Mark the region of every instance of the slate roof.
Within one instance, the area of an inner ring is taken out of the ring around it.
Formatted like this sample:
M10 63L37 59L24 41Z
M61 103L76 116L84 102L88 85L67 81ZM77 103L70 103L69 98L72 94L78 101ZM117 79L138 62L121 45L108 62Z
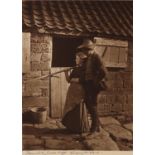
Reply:
M22 15L23 31L36 31L40 33L50 33L54 35L82 36L99 36L125 38L132 38L133 26L133 5L132 1L92 1L87 1L23 1L22 8Z

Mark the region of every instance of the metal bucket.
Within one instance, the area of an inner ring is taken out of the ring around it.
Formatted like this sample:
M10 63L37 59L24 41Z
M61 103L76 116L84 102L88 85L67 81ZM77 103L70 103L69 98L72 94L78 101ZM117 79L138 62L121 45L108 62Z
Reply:
M32 115L33 123L44 123L46 120L47 116L47 112L46 108L42 107L34 107L36 108L32 108L31 111Z

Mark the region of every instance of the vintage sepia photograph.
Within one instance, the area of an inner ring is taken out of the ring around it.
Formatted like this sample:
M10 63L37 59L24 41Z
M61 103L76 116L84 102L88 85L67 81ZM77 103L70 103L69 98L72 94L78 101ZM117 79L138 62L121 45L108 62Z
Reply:
M116 0L51 0L22 0L22 151L70 150L91 151L133 151L133 0L127 0L122 1Z

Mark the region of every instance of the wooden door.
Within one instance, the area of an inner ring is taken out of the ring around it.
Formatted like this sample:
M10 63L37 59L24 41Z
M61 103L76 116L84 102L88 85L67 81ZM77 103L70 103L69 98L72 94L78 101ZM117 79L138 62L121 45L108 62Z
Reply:
M65 103L67 91L69 84L66 80L64 72L63 72L61 73L60 73L56 75L58 77L52 77L51 80L51 117L56 118L60 118L62 116L63 112L63 110ZM65 69L65 67L52 67L51 69L51 73L53 73L59 71L63 69Z

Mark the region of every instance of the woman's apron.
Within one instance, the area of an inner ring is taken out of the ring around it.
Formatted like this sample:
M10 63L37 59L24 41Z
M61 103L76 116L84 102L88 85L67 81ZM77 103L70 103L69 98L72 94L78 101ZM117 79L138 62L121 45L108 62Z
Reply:
M66 128L73 132L79 133L83 133L88 131L89 129L89 125L88 120L87 111L86 107L84 103L84 90L81 84L72 82L69 87L68 90L66 98L66 100L63 114L62 121L63 125L67 127Z

